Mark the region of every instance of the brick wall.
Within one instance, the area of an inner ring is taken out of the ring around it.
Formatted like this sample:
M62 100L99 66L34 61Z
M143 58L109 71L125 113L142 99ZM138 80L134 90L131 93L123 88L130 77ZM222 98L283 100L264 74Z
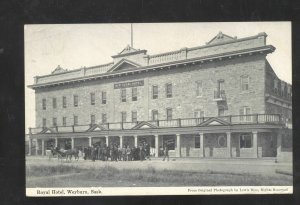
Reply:
M139 121L151 119L151 111L155 109L159 111L159 119L166 119L166 108L173 108L173 118L189 118L194 117L194 110L201 109L205 111L205 116L214 116L218 115L218 104L213 99L218 80L223 79L225 82L226 103L224 105L228 108L225 112L226 115L238 115L240 107L244 106L248 106L252 108L252 113L265 113L264 92L264 73L265 63L264 56L248 56L232 59L191 66L174 68L169 70L163 70L127 76L80 83L75 83L72 85L64 85L36 90L36 127L42 127L42 118L47 118L47 126L52 126L52 118L56 117L58 126L62 125L62 117L67 117L67 125L73 125L73 116L78 115L78 124L90 124L90 114L95 114L97 123L101 123L101 114L106 112L108 122L119 122L121 119L121 112L127 111L127 121L131 121L131 111L137 111ZM144 80L144 86L137 87L138 91L138 100L134 102L131 99L131 88L127 88L127 102L120 102L120 89L114 89L114 83L135 81L137 80ZM250 79L249 91L241 91L240 80L241 75L248 75ZM173 98L166 98L165 87L165 83L172 83L173 87ZM203 94L200 98L196 96L196 81L202 81L203 87ZM152 99L152 85L158 85L158 99ZM101 104L101 91L107 91L107 104ZM77 94L79 98L79 103L78 107L73 107L73 95ZM95 92L96 100L95 106L90 104L90 93ZM67 96L67 108L62 108L62 97ZM52 109L52 98L57 97L57 109ZM42 111L42 99L47 98L47 109Z

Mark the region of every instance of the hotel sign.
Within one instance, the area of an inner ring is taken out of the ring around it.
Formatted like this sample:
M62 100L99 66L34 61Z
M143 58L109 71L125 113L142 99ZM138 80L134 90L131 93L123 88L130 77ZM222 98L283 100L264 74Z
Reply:
M142 81L135 81L122 83L114 84L114 89L118 89L130 87L144 86L144 80L140 80Z

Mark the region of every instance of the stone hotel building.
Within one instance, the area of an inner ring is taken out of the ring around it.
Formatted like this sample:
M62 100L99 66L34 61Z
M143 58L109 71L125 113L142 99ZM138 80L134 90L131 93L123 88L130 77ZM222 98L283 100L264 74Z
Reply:
M35 90L36 120L36 128L29 128L29 154L39 154L44 155L51 143L61 147L69 143L69 147L76 148L91 146L96 142L116 143L122 146L138 146L139 142L146 141L150 143L152 155L158 157L164 142L168 141L170 150L168 154L172 157L217 158L264 158L269 157L279 160L292 160L292 86L278 78L265 56L275 51L275 47L266 43L267 33L262 33L244 38L231 37L220 32L205 45L181 49L161 54L149 55L146 50L135 49L128 46L119 53L112 56L112 62L106 64L70 70L58 66L50 75L36 76L33 84L27 87Z

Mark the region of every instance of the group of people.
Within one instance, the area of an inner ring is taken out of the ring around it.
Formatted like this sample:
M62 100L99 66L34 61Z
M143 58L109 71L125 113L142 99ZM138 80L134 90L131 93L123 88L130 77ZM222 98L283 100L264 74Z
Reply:
M79 152L80 157L81 156L83 155L84 160L88 160L88 159L93 161L97 160L108 161L108 160L113 161L136 161L141 160L139 161L148 160L146 159L151 160L150 149L150 144L144 141L139 144L139 146L130 147L129 145L125 145L121 148L117 143L111 143L108 147L106 143L103 143L99 142L94 144L92 145L94 146L75 149ZM163 162L166 158L169 162L169 157L168 150L169 152L168 143L164 143L163 147L160 147L160 149L159 156L163 156ZM55 147L55 149L50 149L52 150L56 150L58 153L59 147ZM53 147L53 145L50 146Z
M93 161L97 160L108 161L108 160L115 161L134 161L141 160L139 161L147 160L145 159L151 160L150 155L150 146L151 145L146 142L141 142L138 147L130 147L129 145L125 145L122 147L115 143L111 143L108 147L105 143L97 143L95 144L91 147L85 147L83 148L84 158L85 160L90 159Z

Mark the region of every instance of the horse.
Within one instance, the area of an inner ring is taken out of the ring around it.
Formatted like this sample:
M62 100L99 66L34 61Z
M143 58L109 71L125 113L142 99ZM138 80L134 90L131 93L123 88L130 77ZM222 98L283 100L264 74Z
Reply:
M66 151L64 152L66 156L66 159L67 161L69 157L70 161L71 161L73 155L76 161L77 160L78 162L79 158L79 150L75 148L75 149L64 150Z
M79 156L79 150L75 149L64 150L62 149L58 150L60 149L52 149L54 148L51 149L53 156L56 155L58 156L58 159L63 159L61 158L65 157L67 162L68 158L70 161L72 158L73 155L78 162Z
M65 158L65 155L62 151L57 148L55 148L51 147L51 151L52 155L53 156L57 155L58 160L63 158L64 156ZM49 158L50 160L50 157Z

